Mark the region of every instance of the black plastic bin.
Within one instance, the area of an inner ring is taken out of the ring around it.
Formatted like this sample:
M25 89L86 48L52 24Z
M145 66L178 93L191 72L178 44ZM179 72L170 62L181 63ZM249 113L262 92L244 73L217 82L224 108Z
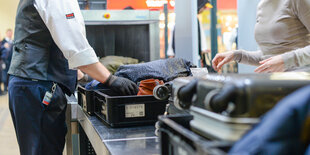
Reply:
M225 155L233 144L232 142L211 141L191 131L189 123L193 118L193 116L188 114L184 114L180 115L159 116L159 134L161 154L164 155L203 155L207 154L216 155Z
M82 108L84 112L90 115L94 115L94 110L95 108L93 94L94 96L94 92L93 90L89 90L85 89L85 87L80 85L79 84L77 88L78 92L78 103Z
M102 121L106 123L112 127L123 127L134 126L155 124L157 120L158 116L164 114L166 106L168 102L167 100L161 101L154 98L155 97L150 95L144 96L117 96L113 91L109 90L99 90L95 92L94 96L95 104L95 115L101 119Z

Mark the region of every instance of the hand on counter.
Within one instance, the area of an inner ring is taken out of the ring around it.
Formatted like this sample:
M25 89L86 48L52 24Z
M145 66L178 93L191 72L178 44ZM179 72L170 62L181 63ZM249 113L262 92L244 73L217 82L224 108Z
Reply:
M253 71L255 71L257 73L263 73L280 72L284 72L285 70L284 62L282 56L280 55L276 55L278 56L274 56L259 62L261 65Z

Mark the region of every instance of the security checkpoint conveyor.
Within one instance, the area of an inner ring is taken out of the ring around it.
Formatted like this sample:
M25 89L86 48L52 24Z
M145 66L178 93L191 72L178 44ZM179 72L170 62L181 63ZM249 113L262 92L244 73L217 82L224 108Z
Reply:
M111 128L107 125L100 121L97 117L93 116L89 116L83 112L82 108L78 105L77 100L74 96L70 96L72 97L68 97L67 117L68 131L66 141L66 149L67 155L78 154L82 155L87 154L93 154L92 151L94 151L97 155L110 154L133 154L137 155L154 154L159 154L159 143L157 138L154 133L155 129L154 125L150 126L142 126L123 128ZM77 134L79 138L75 138L76 141L72 140ZM88 141L90 142L93 147L93 149L89 146ZM77 139L79 144L73 144L76 143Z
M110 10L83 10L82 13L85 19L87 38L96 51L98 56L117 55L128 56L146 61L155 60L159 59L159 11L128 10L124 11ZM83 112L82 108L79 106L75 97L68 97L67 117L66 122L68 126L68 131L66 139L66 149L67 155L77 155L92 154L92 148L88 146L91 142L95 153L99 155L105 154L138 155L152 154L153 155L160 154L159 140L155 135L155 129L154 125L148 126L142 126L126 128L110 128L94 116L89 116ZM184 58L191 61L197 65L198 63L198 53L189 51L198 51L197 11L197 1L176 1L176 14L178 14L176 21L176 45L177 57ZM139 44L128 44L128 47L118 43L115 38L123 35L122 33L128 34L130 32L135 39L123 38L119 38L128 41L140 39ZM131 30L134 25L137 32L145 32L146 29L148 33L144 33L143 37L137 37L138 33ZM110 39L106 39L102 36L109 36ZM143 50L137 52L136 47ZM122 32L114 30L117 28ZM216 0L211 1L216 4ZM102 47L103 43L107 46ZM135 50L127 50L133 48ZM119 49L121 47L127 47Z

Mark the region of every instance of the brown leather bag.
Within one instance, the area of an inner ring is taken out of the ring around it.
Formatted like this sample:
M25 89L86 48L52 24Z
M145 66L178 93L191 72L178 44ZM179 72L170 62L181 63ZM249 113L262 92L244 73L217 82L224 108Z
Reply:
M164 85L164 82L162 80L154 79L146 79L148 80L144 80L140 81L138 96L145 95L153 95L153 89L158 85Z

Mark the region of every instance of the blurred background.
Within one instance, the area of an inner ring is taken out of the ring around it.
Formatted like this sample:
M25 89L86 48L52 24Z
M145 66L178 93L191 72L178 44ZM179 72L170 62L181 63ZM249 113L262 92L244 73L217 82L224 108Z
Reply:
M216 29L212 29L216 31L217 45L216 52L223 52L241 48L247 50L253 50L257 49L253 34L256 14L256 7L259 0L212 0L211 2L216 3L216 12L215 16L217 17L216 25ZM159 11L159 19L160 21L158 25L159 30L157 35L159 36L159 48L154 51L159 52L159 58L167 58L167 44L172 38L172 30L175 24L175 0L78 0L81 10L104 10L108 11L123 10L146 10ZM18 148L13 126L10 117L8 106L7 94L3 93L0 97L0 154L18 154ZM14 34L16 10L19 0L0 0L0 41L5 38L8 29L12 29ZM211 51L211 30L212 21L211 19L213 6L208 6L198 17L202 25L208 47ZM226 73L236 73L253 72L249 66L243 65L238 65L234 62L233 62L224 66L221 72ZM211 59L205 63L209 64ZM0 84L3 90L4 85ZM140 16L135 16L135 18L140 18ZM210 53L207 54L211 57Z
M125 8L135 10L156 10L160 11L160 25L159 23L160 31L160 58L165 58L165 21L164 4L167 4L168 8L168 15L167 24L168 29L167 36L169 41L171 38L171 31L174 26L175 22L175 14L174 10L175 4L175 0L78 0L80 5L81 10L124 10ZM221 52L229 50L237 49L237 35L238 25L237 4L237 0L217 0L217 22L218 44L218 51ZM0 11L0 39L4 38L7 29L14 29L14 25L16 10L19 0L1 0ZM208 47L211 47L211 33L210 29L211 19L211 9L205 9L199 16L199 20L200 20L205 34ZM237 67L234 63L223 68L223 72L237 72Z

